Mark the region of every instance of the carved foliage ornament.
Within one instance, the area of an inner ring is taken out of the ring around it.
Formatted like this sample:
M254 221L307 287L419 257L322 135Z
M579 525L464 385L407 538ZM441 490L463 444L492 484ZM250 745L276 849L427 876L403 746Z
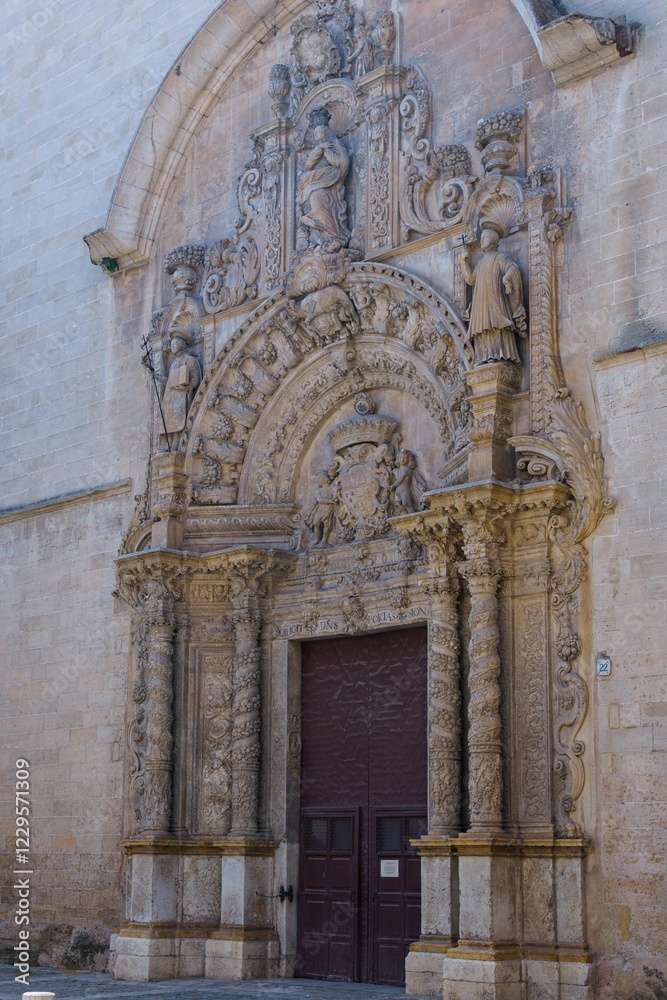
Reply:
M462 376L465 369L462 344L466 334L460 322L430 291L411 280L408 292L400 271L373 265L353 265L344 286L328 286L294 301L268 303L243 327L234 344L223 350L204 380L203 390L193 408L180 447L197 460L193 485L198 503L236 503L244 456L255 426L270 397L285 380L294 399L294 414L282 395L279 425L262 426L262 445L247 474L257 486L247 488L245 495L271 501L275 489L260 485L265 476L274 481L277 460L293 427L302 436L311 432L302 419L311 402L325 399L323 374L310 381L307 376L294 391L287 373L328 343L354 346L358 337L388 337L410 348L403 361L379 345L372 356L365 347L358 377L353 373L360 363L332 354L327 385L339 379L343 396L376 384L404 384L422 403L441 429L444 450L449 454L465 446L466 409L460 405L468 392ZM284 469L286 489L290 489L289 473ZM374 372L370 383L362 370ZM263 319L264 310L271 310L269 318ZM347 389L344 379L353 380Z

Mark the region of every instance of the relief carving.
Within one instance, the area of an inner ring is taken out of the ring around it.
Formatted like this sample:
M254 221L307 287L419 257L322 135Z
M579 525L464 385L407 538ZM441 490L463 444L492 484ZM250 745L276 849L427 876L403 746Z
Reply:
M463 146L453 145L434 147L429 137L432 121L430 88L418 67L410 67L407 72L405 91L400 104L400 114L402 121L403 146L400 158L399 204L404 238L408 238L411 232L428 235L442 231L459 221L465 212L474 181L471 175L470 153Z
M204 307L207 313L213 314L231 309L246 301L255 299L257 295L257 283L260 267L259 253L255 240L250 236L235 234L221 240L206 249L202 282L202 295Z
M375 414L375 402L364 393L356 393L355 408L358 415L335 427L328 435L335 456L321 476L313 505L305 518L305 524L311 531L314 545L328 545L335 529L341 540L368 539L386 534L390 529L388 518L394 514L410 512L417 507L425 484L416 471L416 458L411 452L396 447L398 423L395 419Z
M325 108L315 108L310 115L310 122L316 144L306 157L303 171L299 179L297 199L300 215L298 222L296 244L297 254L312 248L334 253L348 245L351 233L347 226L347 204L345 198L345 182L350 166L350 159L348 151L329 126L332 114Z
M200 825L203 830L228 833L231 823L231 766L233 686L231 672L231 650L229 654L208 654L203 657L204 685L204 757L202 777L203 800Z
M545 762L549 753L547 729L548 710L546 702L545 673L545 664L547 653L547 625L545 608L542 600L521 603L518 627L521 655L520 661L521 675L521 702L518 718L519 723L518 744L520 748L522 773L522 786L521 809L524 820L528 822L550 822L550 782Z

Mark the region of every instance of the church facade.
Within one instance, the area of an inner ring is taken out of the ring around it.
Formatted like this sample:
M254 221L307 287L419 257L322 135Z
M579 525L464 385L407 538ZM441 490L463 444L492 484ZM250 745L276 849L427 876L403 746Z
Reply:
M83 965L94 953L118 979L305 977L406 986L408 993L457 1000L662 996L665 981L664 752L665 681L659 441L664 438L664 243L660 235L667 118L655 10L567 12L551 0L378 5L225 0L190 38L149 105L119 170L105 224L82 234L104 294L96 313L112 327L104 384L118 456L116 477L10 507L0 517L10 557L19 561L68 559L73 603L62 608L37 572L19 585L99 643L74 645L70 673L49 666L13 698L25 723L19 750L33 771L38 873L34 921L45 961ZM86 884L60 911L56 890L66 855ZM28 620L11 641L23 663L40 655ZM91 832L82 844L68 794L80 801ZM95 555L105 586L86 581Z

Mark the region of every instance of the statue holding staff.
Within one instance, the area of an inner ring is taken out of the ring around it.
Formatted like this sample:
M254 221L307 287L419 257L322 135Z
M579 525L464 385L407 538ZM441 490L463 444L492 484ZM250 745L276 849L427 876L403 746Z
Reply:
M511 257L498 249L500 238L507 235L507 231L499 224L489 220L481 222L482 231L481 240L482 258L472 270L468 264L469 252L465 246L461 256L462 271L465 281L474 288L469 321L469 336L473 345L476 365L499 361L520 362L515 339L515 334L525 337L527 333L526 312L523 302L522 280L518 265Z

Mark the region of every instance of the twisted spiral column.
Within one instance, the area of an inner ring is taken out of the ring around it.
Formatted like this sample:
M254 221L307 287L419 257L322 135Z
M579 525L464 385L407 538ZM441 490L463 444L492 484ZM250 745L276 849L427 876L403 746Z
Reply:
M164 833L170 830L172 799L173 741L173 674L172 659L175 624L172 620L147 626L145 683L146 695L146 738L143 817L139 827L143 832Z
M469 789L471 832L485 834L501 832L503 799L501 699L500 676L501 672L498 591L501 573L495 545L481 525L472 525L466 532L466 560L459 568L468 581L471 604L469 622L469 700L468 713L469 725L468 742L470 766L470 785ZM485 551L480 555L480 545Z
M444 837L455 835L460 830L461 786L461 698L459 674L458 589L455 576L439 580L431 586L432 614L429 630L429 746L431 814L430 832L433 836Z
M234 615L235 638L233 712L232 753L232 836L250 836L258 832L258 801L261 742L260 700L260 653L258 641L261 623L258 613L245 610Z

